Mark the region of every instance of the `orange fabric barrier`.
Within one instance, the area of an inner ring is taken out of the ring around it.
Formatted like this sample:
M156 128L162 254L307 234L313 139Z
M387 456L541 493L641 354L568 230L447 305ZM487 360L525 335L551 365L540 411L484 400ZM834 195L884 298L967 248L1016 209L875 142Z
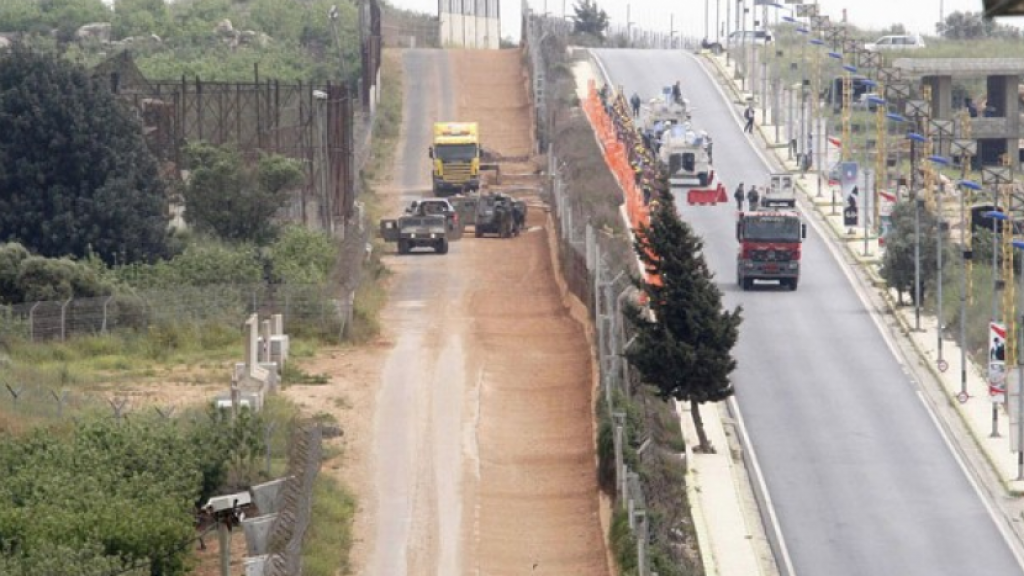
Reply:
M629 151L618 138L615 122L608 113L600 97L594 80L589 80L588 85L588 95L581 105L601 146L606 164L616 179L623 193L624 204L632 235L643 226L648 226L650 222L650 208L644 204L642 190L636 183L635 173L630 163ZM661 286L661 278L643 270L645 281L656 286ZM628 129L633 130L631 120Z

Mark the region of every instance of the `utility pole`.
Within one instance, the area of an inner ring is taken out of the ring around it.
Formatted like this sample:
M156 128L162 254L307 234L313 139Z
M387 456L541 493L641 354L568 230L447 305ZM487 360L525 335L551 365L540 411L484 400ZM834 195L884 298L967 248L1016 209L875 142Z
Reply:
M715 31L716 33L715 38L716 42L720 42L720 28L721 24L720 11L720 0L715 0L716 4L716 19Z
M704 13L705 11L704 39L709 39L709 0L705 0Z
M976 143L970 139L971 131L971 124L969 115L966 108L961 115L960 124L960 139L953 141L952 148L959 152L961 167L960 182L960 235L961 257L960 308L960 363L961 397L967 399L967 360L966 356L967 342L966 336L967 314L967 301L968 295L967 280L972 271L972 256L971 244L973 229L969 235L967 230L969 223L966 215L967 195L972 194L973 189L965 184L967 172L971 162L971 158L976 152Z

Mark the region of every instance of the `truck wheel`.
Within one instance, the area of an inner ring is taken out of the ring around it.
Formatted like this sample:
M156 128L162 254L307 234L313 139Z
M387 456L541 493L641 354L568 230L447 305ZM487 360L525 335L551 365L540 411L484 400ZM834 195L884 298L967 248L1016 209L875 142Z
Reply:
M478 238L482 238L483 236L483 232L479 228L475 228L474 233L475 237Z
M752 289L753 289L754 283L753 279L748 278L744 278L742 281L742 287L744 291L748 291Z
M435 247L435 251L439 254L447 254L449 246L448 240L442 238Z
M798 278L791 278L793 279L789 279L788 284L791 291L796 291L798 287Z
M399 240L397 246L398 254L403 255L409 253L410 249L409 242L405 240Z

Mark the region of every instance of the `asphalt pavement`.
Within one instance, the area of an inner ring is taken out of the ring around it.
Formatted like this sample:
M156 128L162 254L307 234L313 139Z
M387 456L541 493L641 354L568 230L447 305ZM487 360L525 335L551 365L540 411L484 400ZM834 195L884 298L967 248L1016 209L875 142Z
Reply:
M740 365L734 375L738 395L731 414L707 425L749 438L743 449L752 488L762 501L762 518L782 573L818 575L1006 575L1023 573L1011 521L993 495L979 487L978 474L954 443L936 413L931 370L922 375L922 356L928 362L927 334L909 332L910 349L898 339L884 310L873 304L868 288L875 279L870 269L878 251L855 259L853 243L835 240L836 225L815 202L816 182L800 179L810 197L801 205L811 225L804 248L800 289L794 293L769 284L749 292L740 291L735 278L734 210L731 205L691 206L676 198L681 214L705 240L705 256L716 275L727 307L742 306L744 319L736 354ZM726 81L724 89L713 79L718 62L675 51L597 50L598 70L627 92L650 97L679 79L694 109L693 124L714 137L716 168L729 191L739 183L765 185L768 172L786 168L771 146L772 130L759 130L752 138L742 133L738 98ZM745 575L766 571L751 541L751 515L744 514L743 465L720 448L718 455L693 455L699 520L703 534L702 549L715 573ZM980 389L972 390L976 397L960 407L966 412L985 405ZM751 564L739 563L733 555L750 555ZM721 507L738 508L738 514L718 512ZM705 406L704 413L714 419L715 408ZM959 376L958 366L945 373Z

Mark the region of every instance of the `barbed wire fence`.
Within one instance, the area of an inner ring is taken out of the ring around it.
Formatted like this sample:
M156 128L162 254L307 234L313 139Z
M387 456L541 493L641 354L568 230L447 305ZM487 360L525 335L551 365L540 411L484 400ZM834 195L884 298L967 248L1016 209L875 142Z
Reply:
M314 484L323 460L323 431L320 425L299 426L293 433L290 447L287 479L280 497L281 506L269 538L270 561L264 566L263 576L293 576L302 574L302 543L311 522Z

